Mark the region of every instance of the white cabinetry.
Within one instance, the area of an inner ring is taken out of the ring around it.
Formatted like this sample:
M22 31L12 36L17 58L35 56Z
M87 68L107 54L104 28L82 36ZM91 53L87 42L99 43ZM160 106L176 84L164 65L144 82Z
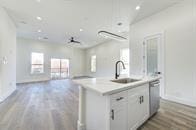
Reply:
M111 96L111 114L110 118L111 126L110 130L127 130L127 91L123 92L122 92Z
M123 92L115 94L112 95L110 100L111 104L111 111L110 126L110 130L135 130L148 119L149 115L149 85L147 84L140 86Z
M106 95L104 96L92 91L86 89L86 90L81 87L80 92L80 113L78 125L78 130L134 130L136 129L149 118L149 87L148 83L139 86L135 86L135 88L128 89L111 95Z
M141 125L148 119L149 115L149 88L147 84L140 87L135 88L128 91L128 130L134 130L136 129Z

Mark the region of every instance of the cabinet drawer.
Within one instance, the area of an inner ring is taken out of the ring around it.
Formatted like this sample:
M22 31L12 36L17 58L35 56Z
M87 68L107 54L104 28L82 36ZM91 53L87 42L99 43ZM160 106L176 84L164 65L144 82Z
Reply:
M149 85L148 84L144 84L144 85L139 86L135 88L128 90L128 97L135 95L141 92L142 91L149 91L149 86L148 88Z
M110 98L111 106L115 106L125 102L127 101L127 91L125 91L115 94L111 95Z

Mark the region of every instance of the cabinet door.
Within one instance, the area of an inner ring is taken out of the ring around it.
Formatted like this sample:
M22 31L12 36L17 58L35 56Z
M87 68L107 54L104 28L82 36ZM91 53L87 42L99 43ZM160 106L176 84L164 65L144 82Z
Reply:
M128 95L128 127L129 129L127 130L135 130L143 123L144 123L149 116L149 88L147 84L138 87L131 90L129 90Z
M118 106L117 108L117 106L113 108L112 107L111 114L111 130L127 130L127 110L125 105L121 105L123 106ZM113 113L113 118L112 116Z
M111 122L110 127L111 127L110 130L127 130L127 92L121 92L123 93L119 93L111 96L111 113L110 124Z
M140 120L139 125L142 125L149 117L149 90L147 86L145 89L140 92L141 98L142 100L139 108L140 110L140 118L139 116Z
M139 115L140 111L139 100L139 95L136 91L136 93L132 95L129 95L128 100L128 127L129 129L127 130L136 130L138 126L138 121L140 117Z

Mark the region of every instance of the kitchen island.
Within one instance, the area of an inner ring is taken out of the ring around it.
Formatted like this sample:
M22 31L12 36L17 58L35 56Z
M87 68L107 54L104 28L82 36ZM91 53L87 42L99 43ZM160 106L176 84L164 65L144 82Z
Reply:
M133 78L125 78L116 80L111 78L92 78L75 80L73 81L79 85L79 113L78 126L78 130L135 130L146 121L149 117L149 82L155 81L160 79L160 77L145 77L141 79Z

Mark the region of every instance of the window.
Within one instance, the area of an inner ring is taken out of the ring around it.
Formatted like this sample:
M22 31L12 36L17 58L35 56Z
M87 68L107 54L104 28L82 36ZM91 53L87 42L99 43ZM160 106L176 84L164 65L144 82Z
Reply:
M125 66L126 69L121 68L121 74L123 74L127 76L129 76L129 66L130 68L129 63L129 49L127 48L123 49L120 51L120 60L124 62Z
M31 55L31 73L33 74L37 74L44 73L44 54L42 53L34 53L34 51Z
M91 56L91 72L96 72L96 55L92 55L94 56Z
M51 78L54 79L65 78L69 77L69 59L51 59Z

